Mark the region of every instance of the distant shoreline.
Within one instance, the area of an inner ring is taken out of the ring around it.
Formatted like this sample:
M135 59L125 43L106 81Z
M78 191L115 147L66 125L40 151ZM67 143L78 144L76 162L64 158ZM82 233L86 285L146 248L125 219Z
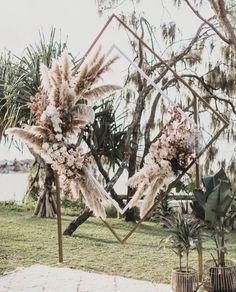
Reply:
M1 174L18 173L29 173L33 163L33 160L29 159L19 160L15 159L13 160L1 160L0 163L0 172Z

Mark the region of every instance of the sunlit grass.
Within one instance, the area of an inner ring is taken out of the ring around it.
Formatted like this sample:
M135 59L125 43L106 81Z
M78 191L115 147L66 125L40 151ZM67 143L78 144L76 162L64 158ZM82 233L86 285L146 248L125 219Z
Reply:
M157 224L148 222L141 226L135 234L124 244L119 244L110 232L99 219L91 218L76 231L73 237L63 237L64 262L62 266L103 273L112 274L141 279L165 283L169 283L171 270L173 266L177 266L177 259L173 252L167 247L160 247L160 240L167 237L167 231ZM0 206L0 273L12 270L21 266L27 266L38 263L43 264L57 265L58 259L57 234L57 225L55 219L41 219L32 217L32 211L22 210L24 209L14 210ZM133 226L119 219L108 219L122 235L124 230L128 230ZM230 252L230 258L236 258L236 233L232 232L229 236L230 241L228 245ZM210 258L209 253L214 244L208 239L204 244L205 250L205 259ZM194 250L191 255L191 262L192 266L197 267L197 255ZM63 216L63 228L65 228L73 218L69 216Z

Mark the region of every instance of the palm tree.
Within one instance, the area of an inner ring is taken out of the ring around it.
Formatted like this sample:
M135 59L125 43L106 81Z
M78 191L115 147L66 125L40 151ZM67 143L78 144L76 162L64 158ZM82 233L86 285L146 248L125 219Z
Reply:
M14 56L9 52L5 53L0 56L0 117L1 121L0 134L1 139L5 130L10 127L20 127L25 124L32 125L32 114L28 106L30 101L30 97L35 95L40 84L40 63L44 63L49 68L53 59L58 57L67 47L66 41L56 40L56 31L54 27L50 34L49 41L46 41L43 33L40 33L40 40L38 44L28 46L25 50L23 57ZM107 184L109 181L109 176L105 169L101 167L101 160L106 160L110 166L118 165L122 155L121 146L125 132L124 129L120 129L115 120L115 114L111 98L95 108L96 116L96 120L92 127L93 131L93 138L92 136L94 148L90 142L90 135L91 129L86 128L84 138L92 152L98 165L99 170L105 179ZM34 214L40 217L51 217L55 216L56 211L54 199L52 192L54 178L52 168L31 148L29 148L35 159L34 167L43 172L44 181L40 196L38 196L38 202ZM32 182L36 182L39 177L39 171L37 170L32 178L27 195L31 193L32 189ZM110 189L112 196L119 204L123 203L117 196L113 188ZM103 143L94 143L100 139L101 132L108 134ZM71 55L73 65L76 66L77 60Z
M57 40L56 29L52 27L48 42L43 33L39 33L40 39L38 44L27 46L22 57L15 56L8 52L3 53L0 58L0 118L1 122L0 131L0 139L2 138L6 129L12 127L20 127L24 124L30 125L32 122L32 114L28 106L31 96L34 96L38 90L40 83L40 63L44 63L46 66L50 66L53 59L59 57L63 51L67 48L67 41ZM42 193L39 197L35 211L35 215L42 217L53 217L56 213L55 203L52 194L53 176L53 172L50 166L45 163L44 160L39 157L32 148L29 148L35 159L37 164L39 164L44 171L44 189ZM74 58L72 58L74 64L76 63Z
M108 195L92 174L91 169L92 162L90 157L90 153L86 153L84 148L80 145L83 132L82 129L88 124L94 121L95 115L92 106L95 100L120 88L119 86L110 84L102 85L98 83L106 72L108 72L118 57L115 56L106 61L106 54L101 54L101 47L98 48L92 59L84 64L79 70L74 68L70 61L68 54L64 52L58 60L54 60L50 68L41 63L40 68L40 85L35 96L31 97L28 105L33 115L33 125L25 127L14 127L7 130L7 134L15 135L36 153L40 155L60 176L63 181L62 187L65 192L76 198L81 195L89 209L98 217L106 218L105 206L109 200ZM43 196L47 198L52 187L45 185ZM46 200L45 210L47 213L48 205Z

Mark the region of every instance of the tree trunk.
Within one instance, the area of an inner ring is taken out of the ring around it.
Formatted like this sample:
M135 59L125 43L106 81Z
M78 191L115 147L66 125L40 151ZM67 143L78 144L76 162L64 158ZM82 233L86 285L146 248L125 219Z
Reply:
M136 223L137 217L138 217L135 209L137 208L130 208L132 209L128 209L125 213L125 221L127 222L131 222ZM135 193L135 189L131 189L129 186L128 188L127 201L127 205L128 203L131 199L134 193Z
M36 202L39 195L40 188L39 185L40 163L35 159L34 163L33 164L30 169L30 174L29 174L27 190L24 196L23 202L26 203L30 201Z
M37 196L38 198L37 204L34 213L35 216L41 217L54 218L56 214L56 203L52 191L54 180L54 173L50 165L45 163L45 161L31 148L29 150L34 157L35 161L32 167L33 169L33 176L31 175L27 192L24 199L24 203L28 201L28 199L35 200ZM40 173L43 173L43 189L40 195L39 181L42 180Z
M135 174L137 165L137 158L138 146L140 134L140 123L142 114L144 107L145 97L146 96L141 93L139 93L139 95L136 106L137 115L136 122L133 128L132 135L130 141L130 148L131 154L129 159L128 172L128 176L129 178L133 176ZM135 208L131 208L133 209L128 209L126 213L125 214L125 221L136 222L137 217L136 215ZM135 189L130 189L132 188L128 187L127 196L127 203L130 201L133 196L135 192Z
M69 224L69 225L65 230L63 233L63 235L71 236L79 226L85 222L92 214L92 211L88 210L90 209L86 207L83 213Z
M70 223L63 233L63 235L71 236L76 230L79 226L83 224L91 215L92 217L93 212L89 210L90 209L86 207L83 213ZM111 197L118 202L119 206L122 208L126 207L125 206L122 200L123 199L120 199L112 187L111 186L110 194L111 192ZM105 189L108 191L106 187Z
M136 170L137 152L137 146L133 147L131 156L130 156L128 172L129 174L129 178L133 176L134 175ZM125 213L125 221L129 222L133 222L135 223L137 218L135 210L135 208L130 208L132 209L128 209ZM129 187L128 186L127 197L127 205L129 201L130 201L134 194L136 190Z
M224 39L225 42L231 46L231 47L234 51L236 54L236 35L233 26L228 18L227 13L226 4L224 0L219 0L213 1L211 0L208 1L211 7L215 14L215 18L218 20L219 24L223 30L226 36L227 40Z
M35 210L34 215L40 217L54 218L56 214L56 203L53 195L52 190L54 179L54 174L52 169L50 165L49 164L45 164L45 173L44 188L43 193L39 196L37 204Z

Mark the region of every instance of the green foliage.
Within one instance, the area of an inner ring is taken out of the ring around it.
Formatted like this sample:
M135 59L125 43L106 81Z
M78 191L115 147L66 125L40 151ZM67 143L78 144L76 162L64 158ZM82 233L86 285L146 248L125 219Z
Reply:
M169 217L171 216L173 212L171 207L169 207L169 200L170 200L168 196L165 196L157 206L153 212L153 214L151 218L151 221L157 222L161 221L163 222L164 220L164 227L165 225L165 218Z
M14 201L2 201L4 202L0 202L0 208L4 208L6 210L13 211L22 212L26 210L26 208L22 205L18 204Z
M191 181L187 181L187 182L180 180L176 183L175 187L176 193L180 193L182 191L186 192L187 194L191 193L196 186L195 182Z
M77 216L78 216L78 214L82 213L85 207L84 203L80 200L73 201L64 196L61 200L61 206L62 212L64 215Z
M202 180L205 188L205 192L199 189L194 189L193 193L198 203L194 205L200 209L201 207L204 211L204 220L214 226L222 224L222 217L224 221L227 219L227 214L232 204L234 197L231 189L231 185L229 180L226 175L223 169L220 169L220 171L214 175L210 176L204 176Z
M236 198L235 196L231 207L229 211L229 219L230 217L229 223L229 227L230 225L233 229L236 219Z
M215 247L217 258L212 255L214 261L216 266L225 266L225 256L227 249L225 246L225 235L227 231L227 227L232 215L234 215L234 212L230 211L234 198L232 191L230 182L224 170L220 168L220 171L214 175L210 176L205 176L202 180L205 188L205 192L199 189L193 191L195 197L197 201L192 205L195 214L205 220L213 229L211 237L215 243Z
M124 142L125 138L126 130L122 122L122 115L119 117L116 116L116 109L112 98L108 98L103 100L101 104L95 107L95 120L91 127L87 127L85 130L85 140L88 144L90 148L93 147L97 154L100 159L105 158L104 162L106 163L114 169L115 165L119 165L120 161L122 161L124 156Z
M109 205L111 206L106 207L106 213L108 218L117 218L117 210L116 209L113 205Z
M179 270L181 271L188 270L189 266L189 254L190 250L196 247L197 240L200 235L202 229L202 225L197 221L191 217L180 213L176 214L178 215L173 215L170 219L166 218L166 225L170 234L169 239L171 243L171 248L179 258ZM186 257L186 267L182 267L182 259L185 253Z
M61 200L61 205L63 208L67 208L76 209L79 207L84 208L85 206L83 202L81 201L83 200L78 200L74 201L70 200L66 197L64 196Z
M59 57L66 47L66 41L56 40L56 29L52 28L48 42L45 38L43 33L40 33L40 40L38 44L30 45L26 48L22 57L14 56L9 52L2 54L0 57L0 117L1 121L0 136L1 138L2 133L6 128L14 126L20 126L25 123L29 124L32 117L27 104L30 100L30 97L36 94L40 81L40 63L43 63L48 66L51 65L52 59Z
M83 202L78 200L79 201L72 201L68 199L64 196L61 200L61 210L63 215L76 216L81 213L83 212L85 206ZM0 208L4 208L4 210L14 211L19 212L23 212L30 211L32 215L35 208L35 205L36 201L33 201L32 199L23 204L20 204L14 201L4 201L0 202Z
M170 43L173 43L175 41L176 31L176 23L172 22L170 22L167 24L165 23L161 25L161 27L163 39Z
M167 237L168 233L166 229L161 228L159 224L148 222L144 222L126 244L121 245L104 225L102 221L97 218L89 218L75 233L72 237L67 236L63 237L64 263L62 264L64 267L109 274L164 283L169 283L172 268L177 265L177 258L172 256L171 251L168 246L159 250L159 241ZM32 216L32 211L16 212L0 205L0 239L1 244L0 253L0 274L13 270L20 266L26 267L36 264L57 265L58 261L57 230L57 224L55 219L43 219ZM126 233L133 225L120 219L110 219L110 222L117 232ZM229 235L230 239L229 249L232 249L232 257L236 257L236 233L232 231ZM197 252L193 249L190 260L191 267L197 268ZM63 230L74 217L68 216L62 216L62 224ZM204 246L207 250L213 248L212 241L206 238ZM206 259L210 259L209 255L205 253Z

